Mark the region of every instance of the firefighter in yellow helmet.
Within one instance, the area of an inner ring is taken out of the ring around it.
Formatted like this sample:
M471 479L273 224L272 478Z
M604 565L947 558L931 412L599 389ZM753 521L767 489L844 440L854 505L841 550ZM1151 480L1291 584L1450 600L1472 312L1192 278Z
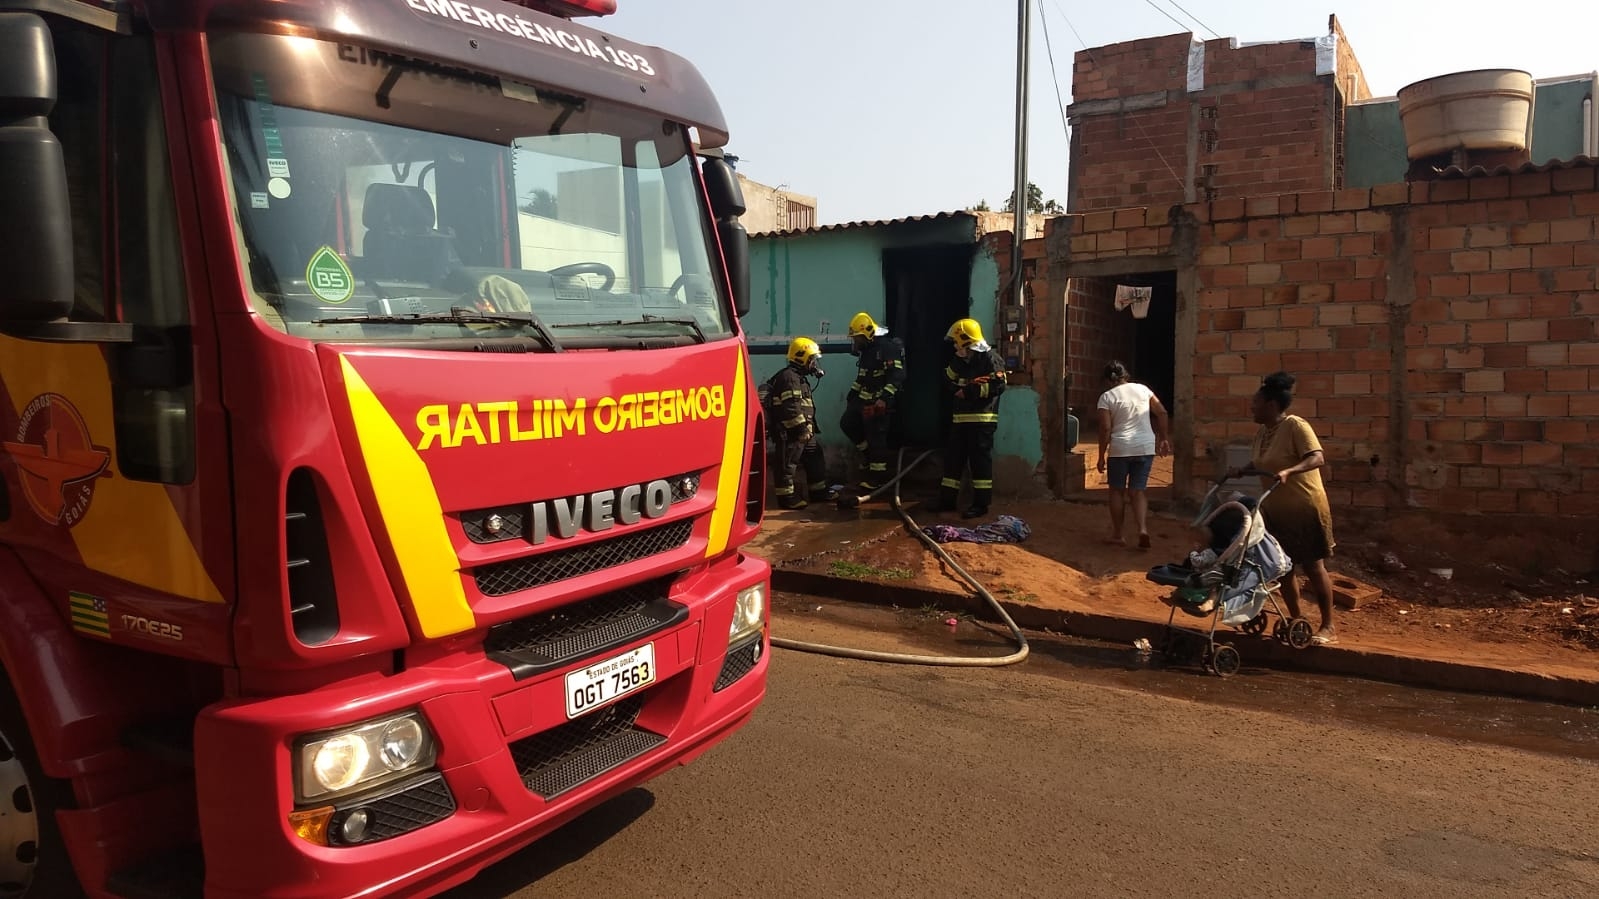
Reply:
M865 497L887 481L888 475L890 425L905 378L904 350L900 340L891 337L864 311L852 317L848 332L852 343L851 352L858 357L856 377L847 394L845 411L840 422L841 429L865 456L858 483L859 497Z
M821 354L818 344L810 338L802 336L792 339L787 350L787 364L767 381L768 431L775 436L775 451L772 465L773 477L778 504L782 509L802 509L808 505L807 500L796 493L795 473L803 465L808 494L811 501L825 502L835 500L838 495L827 485L824 456L815 438L818 432L810 377L821 377L823 372L818 363Z
M979 323L967 317L954 323L945 338L953 343L955 355L945 370L946 381L953 394L952 424L937 509L950 512L956 508L962 478L969 468L972 487L972 503L963 513L963 518L976 518L987 514L991 500L993 484L992 449L997 428L999 399L1006 386L1005 362L983 338Z

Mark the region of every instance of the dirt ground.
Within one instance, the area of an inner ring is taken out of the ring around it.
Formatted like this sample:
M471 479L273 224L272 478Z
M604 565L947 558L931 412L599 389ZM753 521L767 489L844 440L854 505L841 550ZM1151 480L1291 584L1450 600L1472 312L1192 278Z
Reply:
M1589 569L1562 568L1558 563L1581 565L1581 552L1554 553L1549 541L1530 536L1455 534L1419 514L1390 520L1334 523L1339 546L1329 566L1340 589L1363 598L1357 610L1338 609L1334 619L1343 645L1548 672L1592 672L1599 659L1599 585L1590 582ZM1093 609L1164 621L1169 609L1160 599L1171 591L1144 578L1150 566L1182 560L1192 547L1187 515L1172 511L1152 512L1149 551L1105 544L1109 523L1104 477L1094 470L1093 444L1084 444L1089 453L1088 491L1071 501L996 501L987 520L1003 513L1018 516L1032 528L1031 539L1020 545L945 544L953 557L1000 599L1068 610ZM875 504L852 514L825 508L771 514L756 551L781 566L959 593L968 592L958 578L903 528L887 505ZM1153 506L1168 506L1170 459L1157 466L1149 492ZM907 507L920 524L980 524L921 511L907 493ZM1304 612L1314 626L1320 619L1307 588ZM1570 544L1592 546L1591 538L1581 537Z

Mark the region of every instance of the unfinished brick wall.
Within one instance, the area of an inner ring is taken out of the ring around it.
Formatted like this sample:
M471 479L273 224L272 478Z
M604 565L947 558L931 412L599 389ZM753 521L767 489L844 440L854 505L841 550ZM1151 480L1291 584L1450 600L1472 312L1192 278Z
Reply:
M1410 221L1415 298L1403 331L1408 358L1405 393L1409 411L1407 487L1410 504L1443 510L1573 515L1599 514L1599 348L1594 328L1599 315L1599 244L1594 243L1599 210L1593 167L1559 171L1413 185L1413 196L1427 203L1414 209Z
M1190 91L1187 77L1193 35L1173 35L1078 52L1074 67L1073 102L1069 112L1077 125L1072 150L1069 207L1072 212L1139 206L1159 207L1218 198L1259 196L1337 187L1344 102L1365 92L1363 73L1335 18L1329 25L1339 41L1334 72L1319 75L1316 41L1296 41L1240 46L1230 38L1204 42L1203 87Z
M1048 379L1048 344L1054 327L1052 305L1054 301L1048 278L1044 238L1034 238L1023 241L1023 276L1025 280L1025 318L1020 336L1025 350L1021 366L1008 374L1012 384L1030 386ZM998 268L998 286L995 301L993 321L980 323L990 344L1007 356L1007 331L1003 312L1014 301L1011 276L1013 237L1009 231L988 233L983 239L983 246L994 258Z
M1194 329L1191 396L1193 413L1189 492L1198 495L1221 447L1247 443L1256 431L1248 416L1249 399L1265 374L1284 368L1299 377L1295 410L1313 423L1327 450L1329 496L1337 507L1572 516L1599 514L1599 187L1594 166L1558 170L1193 204L1180 211L1176 227L1193 234L1184 274L1196 287L1193 307L1178 326ZM1148 222L1151 210L1117 210L1107 231L1103 214L1068 216L1057 223L1056 270L1124 255L1134 230L1116 223Z
M1195 490L1216 464L1217 446L1250 442L1257 430L1249 415L1250 399L1265 375L1284 369L1297 377L1294 412L1312 422L1333 464L1323 474L1333 504L1384 507L1388 498L1382 486L1390 472L1394 426L1391 400L1396 347L1392 335L1387 281L1393 247L1393 219L1389 212L1371 208L1369 191L1343 191L1214 203L1198 228L1195 265L1199 285L1193 385Z
M1105 388L1102 378L1104 366L1114 359L1131 364L1134 353L1134 321L1128 311L1117 312L1114 308L1116 279L1103 277L1070 279L1066 295L1068 322L1067 327L1068 367L1070 378L1068 404L1074 414L1087 423L1092 423L1099 397Z

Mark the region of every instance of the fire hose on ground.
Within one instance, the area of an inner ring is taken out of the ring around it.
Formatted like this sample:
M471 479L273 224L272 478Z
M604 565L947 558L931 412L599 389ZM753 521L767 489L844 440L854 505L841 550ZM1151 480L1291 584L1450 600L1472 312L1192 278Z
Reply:
M958 667L1000 667L1019 663L1026 659L1030 650L1025 636L996 598L949 555L941 545L928 536L902 506L898 483L913 469L932 454L932 450L925 451L907 467L904 463L905 450L900 448L897 461L897 471L894 477L863 499L870 500L891 489L891 506L902 520L906 529L934 552L937 557L954 571L964 583L989 604L1008 628L1019 649L1007 655L991 657L946 656L899 653L869 650L800 641L773 636L770 641L774 647L852 659L890 663Z

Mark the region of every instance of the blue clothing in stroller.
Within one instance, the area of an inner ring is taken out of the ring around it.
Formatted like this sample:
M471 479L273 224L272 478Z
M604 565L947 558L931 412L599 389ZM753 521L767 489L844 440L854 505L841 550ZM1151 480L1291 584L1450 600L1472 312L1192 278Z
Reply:
M1291 560L1267 528L1254 498L1242 495L1219 497L1214 489L1207 497L1194 523L1210 531L1209 551L1192 553L1184 566L1161 566L1161 577L1151 571L1151 579L1167 583L1174 574L1183 578L1174 605L1195 616L1207 616L1216 611L1215 602L1221 602L1220 623L1231 626L1247 623L1261 614L1271 594L1267 588L1291 571Z

